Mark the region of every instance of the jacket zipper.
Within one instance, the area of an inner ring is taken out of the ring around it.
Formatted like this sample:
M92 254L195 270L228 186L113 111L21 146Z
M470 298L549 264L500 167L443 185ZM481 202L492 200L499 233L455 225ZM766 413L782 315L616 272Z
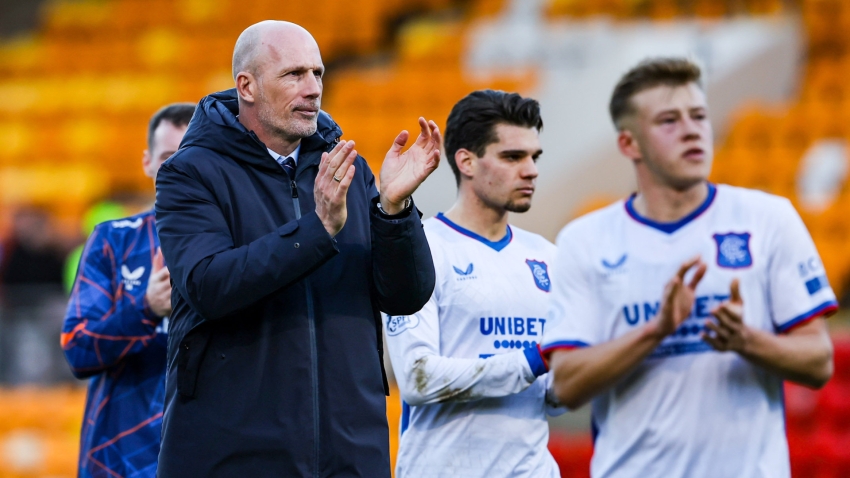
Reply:
M307 301L308 320L310 339L311 371L313 409L314 447L313 476L318 478L319 472L320 428L319 405L317 351L315 323L315 316L313 304L312 288L308 277L305 282ZM290 184L296 220L301 218L300 204L298 194L297 185L294 180L290 180Z

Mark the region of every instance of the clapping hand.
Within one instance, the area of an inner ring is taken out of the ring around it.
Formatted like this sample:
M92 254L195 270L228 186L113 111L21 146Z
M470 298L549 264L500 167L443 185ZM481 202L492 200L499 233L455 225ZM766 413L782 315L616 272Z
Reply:
M170 274L168 269L164 264L164 259L161 250L158 250L153 259L152 267L146 290L145 298L151 311L158 317L162 318L170 315L172 311L171 300L171 291Z
M702 262L701 257L696 257L683 263L675 276L666 284L663 295L661 311L654 323L655 332L660 339L674 333L690 314L695 300L695 290L707 270L706 264ZM685 275L695 267L695 272L689 283L685 284Z
M711 312L718 322L708 321L705 326L712 333L703 333L702 338L717 351L730 351L743 352L751 333L743 321L743 303L740 293L739 279L734 279L730 286L730 299L722 303Z
M399 133L384 160L380 173L380 200L382 208L389 214L396 214L402 211L406 199L411 196L418 187L438 166L440 159L441 134L435 122L419 117L420 133L415 142L406 152L401 153L411 135L405 130Z
M347 193L355 174L354 162L357 157L354 141L340 141L331 151L322 154L318 173L314 183L314 199L316 206L316 212L329 235L333 238L343 227L347 218Z

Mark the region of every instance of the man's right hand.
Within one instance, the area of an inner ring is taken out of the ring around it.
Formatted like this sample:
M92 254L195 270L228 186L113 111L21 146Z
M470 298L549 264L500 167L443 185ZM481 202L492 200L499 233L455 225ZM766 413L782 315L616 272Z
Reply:
M355 174L353 163L357 156L353 141L340 141L330 153L323 153L314 187L314 196L317 214L329 235L333 237L342 229L347 218L347 192Z
M695 289L707 270L707 265L697 256L683 263L677 273L666 285L663 294L661 312L655 320L649 323L654 334L660 340L676 331L681 324L686 320L691 313L695 298ZM695 267L695 272L689 283L685 285L685 275Z
M172 311L171 300L171 292L170 273L168 269L164 264L164 259L161 250L158 250L153 260L151 273L148 282L145 298L151 311L158 317L162 318L170 315Z

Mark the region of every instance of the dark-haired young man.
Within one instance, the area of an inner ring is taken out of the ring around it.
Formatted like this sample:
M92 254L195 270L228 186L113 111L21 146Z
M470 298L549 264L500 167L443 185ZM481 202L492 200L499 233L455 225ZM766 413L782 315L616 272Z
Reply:
M614 91L610 107L621 153L634 163L639 191L628 199L573 221L559 234L551 313L552 325L547 328L543 351L550 356L555 392L563 404L575 408L593 397L593 420L596 436L591 472L592 477L788 477L790 473L783 412L782 381L786 379L819 388L832 374L832 346L824 320L817 319L836 310L837 305L810 237L790 201L763 192L709 183L713 138L698 66L684 59L656 59L639 64L621 79Z
M81 434L78 474L81 478L108 476L139 477L155 477L159 450L164 398L168 317L171 312L171 291L169 270L164 266L155 227L153 209L134 216L98 225L90 236L83 252L64 321L61 343L73 373L78 378L91 378ZM160 165L177 150L195 109L194 104L178 103L163 107L150 119L148 131L148 147L143 154L142 166L145 174L155 180Z
M558 468L547 448L548 439L546 370L537 345L546 326L546 300L551 286L547 267L554 255L554 246L542 237L508 225L508 213L529 210L538 172L535 162L542 153L538 136L542 123L537 101L515 94L488 90L472 92L456 104L448 117L445 140L446 155L459 184L457 200L450 210L424 222L438 280L433 295L421 311L411 316L385 316L389 351L404 402L396 477L452 476L457 477L558 477Z

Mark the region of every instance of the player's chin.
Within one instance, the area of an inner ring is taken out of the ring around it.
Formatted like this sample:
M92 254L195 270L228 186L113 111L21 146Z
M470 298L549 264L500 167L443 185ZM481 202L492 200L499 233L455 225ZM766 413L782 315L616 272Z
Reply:
M505 208L507 211L517 213L523 213L528 211L531 207L531 197L527 197L525 198L517 199L509 201L506 205Z

